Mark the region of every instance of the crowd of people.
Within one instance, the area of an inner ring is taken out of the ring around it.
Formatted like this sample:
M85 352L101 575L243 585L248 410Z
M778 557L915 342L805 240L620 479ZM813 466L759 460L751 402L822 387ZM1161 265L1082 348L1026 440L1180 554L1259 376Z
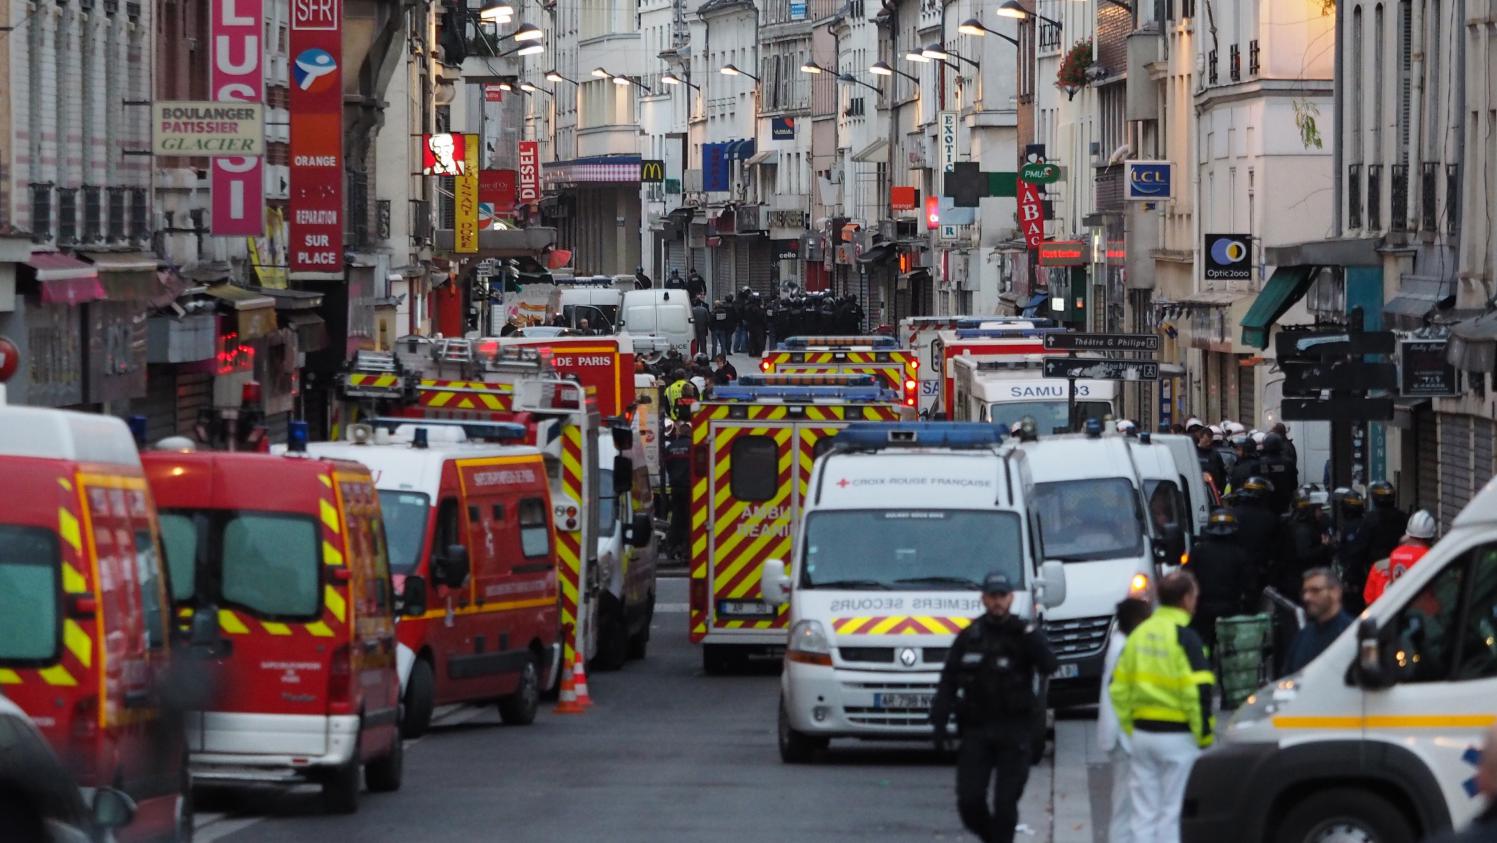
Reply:
M824 292L799 293L786 297L768 297L745 287L732 296L715 300L707 310L712 352L741 353L757 356L780 340L794 336L825 335L856 335L862 332L865 316L862 306L854 296L837 296ZM699 338L702 323L698 321Z

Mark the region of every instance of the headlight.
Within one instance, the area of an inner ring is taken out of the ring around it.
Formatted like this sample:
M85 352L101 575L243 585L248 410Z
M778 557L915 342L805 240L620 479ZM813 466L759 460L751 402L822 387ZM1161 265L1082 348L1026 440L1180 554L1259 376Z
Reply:
M1246 699L1242 705L1238 707L1228 724L1228 729L1232 730L1253 726L1277 713L1283 705L1295 699L1298 693L1297 674L1277 681L1260 689Z
M803 620L796 623L790 631L787 647L787 660L801 663L831 666L830 644L822 624L815 620Z
M1150 587L1150 579L1146 574L1138 573L1131 578L1128 594L1129 598L1149 599L1151 594Z

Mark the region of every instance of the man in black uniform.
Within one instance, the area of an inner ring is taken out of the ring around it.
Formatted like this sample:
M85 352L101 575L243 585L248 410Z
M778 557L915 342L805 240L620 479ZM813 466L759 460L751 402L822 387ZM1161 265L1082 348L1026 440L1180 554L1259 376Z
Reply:
M1327 539L1322 518L1321 505L1314 500L1312 486L1302 487L1294 493L1293 511L1284 528L1284 545L1279 555L1271 583L1280 593L1291 598L1298 593L1303 573L1311 568L1328 566L1334 551Z
M1295 461L1285 454L1285 442L1282 436L1276 433L1270 433L1265 436L1262 446L1263 454L1259 461L1258 473L1269 481L1273 488L1269 498L1269 506L1274 512L1282 514L1289 510L1294 501L1294 493L1298 486L1298 471ZM1298 593L1299 583L1296 578L1292 593Z
M958 809L965 827L984 841L1013 842L1018 816L1018 803L1028 778L1038 705L1033 691L1036 675L1049 676L1058 664L1040 628L1010 614L1014 587L1005 573L992 572L984 579L982 601L986 612L957 636L945 662L931 712L936 747L945 750L949 716L955 708L962 738L957 768ZM991 781L993 803L990 811L987 792Z
M1231 511L1238 521L1237 542L1249 556L1255 578L1253 591L1255 596L1267 582L1267 577L1283 547L1283 524L1279 515L1269 509L1267 498L1273 485L1263 477L1253 475L1239 485L1234 481L1234 496L1236 501Z
M1219 493L1224 492L1227 480L1226 470L1220 455L1215 448L1213 435L1209 428L1203 426L1195 429L1192 435L1195 439L1197 456L1200 470L1211 479Z
M1369 485L1368 494L1372 505L1364 520L1364 529L1368 532L1369 548L1369 558L1374 562L1387 558L1399 544L1407 526L1409 515L1397 506L1395 486L1384 480L1379 480Z
M1356 614L1364 607L1363 593L1369 569L1375 559L1371 554L1371 537L1366 526L1365 513L1365 499L1355 490L1347 489L1340 495L1339 512L1336 528L1336 556L1340 571L1340 578L1344 584L1343 606L1349 613Z
M1198 580L1199 592L1198 604L1190 625L1201 637L1209 649L1215 649L1216 619L1242 614L1248 607L1256 580L1253 564L1239 540L1239 524L1235 515L1227 509L1218 508L1211 513L1201 538L1191 550L1188 567Z
M758 293L754 291L748 298L744 312L744 317L748 331L748 353L755 358L759 357L765 349L765 343L767 324L767 319L761 298Z
M706 283L702 275L695 268L689 269L686 285L689 295L693 298L701 297L705 299L707 292Z
M1229 486L1234 491L1239 491L1248 479L1259 474L1259 457L1256 444L1246 433L1239 433L1232 437L1231 442L1236 456L1234 464L1229 473Z

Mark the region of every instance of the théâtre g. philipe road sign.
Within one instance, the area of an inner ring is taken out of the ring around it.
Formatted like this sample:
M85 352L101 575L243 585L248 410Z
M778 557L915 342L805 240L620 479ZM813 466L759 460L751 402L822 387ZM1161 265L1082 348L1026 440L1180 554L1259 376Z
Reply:
M1048 351L1158 351L1160 347L1160 337L1155 334L1052 333L1044 335L1044 347Z
M1044 358L1044 378L1086 379L1091 380L1146 381L1158 380L1160 366L1155 362L1131 360L1067 358Z

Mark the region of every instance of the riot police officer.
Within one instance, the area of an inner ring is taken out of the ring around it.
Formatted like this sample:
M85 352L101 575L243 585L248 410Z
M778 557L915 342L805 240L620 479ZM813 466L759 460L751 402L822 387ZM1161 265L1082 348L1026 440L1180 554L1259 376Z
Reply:
M1241 483L1233 483L1235 501L1231 511L1238 522L1237 542L1247 554L1251 562L1255 576L1254 591L1261 589L1283 546L1282 532L1283 526L1279 515L1269 509L1268 497L1273 485L1262 476L1251 476Z
M958 810L965 827L982 840L1012 843L1018 816L1018 803L1027 780L1040 705L1033 692L1036 676L1049 676L1056 668L1056 659L1040 628L1010 614L1014 587L1007 574L995 571L984 578L982 601L986 612L957 636L945 662L931 712L937 749L945 749L948 720L954 708L962 737L957 769ZM991 781L992 808L987 793Z
M1369 544L1369 558L1375 562L1387 558L1399 544L1408 521L1408 514L1397 506L1395 486L1385 480L1378 480L1369 486L1368 491L1371 507L1364 518L1364 529L1368 532Z
M1245 433L1238 433L1233 435L1231 442L1235 455L1234 464L1229 470L1229 487L1235 491L1240 490L1247 480L1259 474L1259 457L1256 443Z
M1215 627L1217 619L1237 615L1247 610L1255 587L1256 578L1252 562L1239 541L1239 523L1235 515L1227 509L1217 508L1210 515L1202 537L1192 549L1188 566L1199 582L1198 604L1190 625L1201 637L1210 650L1215 647Z
M1297 466L1294 461L1285 454L1285 442L1283 437L1276 433L1269 433L1265 436L1262 446L1263 454L1259 461L1258 473L1270 481L1273 487L1269 500L1270 508L1281 514L1287 511L1294 502L1294 491L1297 487L1299 479ZM1296 578L1293 593L1298 593L1300 583Z
M1352 489L1339 490L1336 525L1336 557L1344 587L1343 607L1349 612L1356 614L1363 608L1363 593L1369 569L1374 559L1371 555L1371 537L1365 521L1365 500L1360 493Z
M1314 488L1304 485L1294 493L1292 513L1284 524L1284 543L1271 578L1273 586L1281 593L1291 598L1298 593L1304 571L1317 567L1327 566L1331 561L1333 550L1327 538L1322 520L1321 504L1314 499Z

